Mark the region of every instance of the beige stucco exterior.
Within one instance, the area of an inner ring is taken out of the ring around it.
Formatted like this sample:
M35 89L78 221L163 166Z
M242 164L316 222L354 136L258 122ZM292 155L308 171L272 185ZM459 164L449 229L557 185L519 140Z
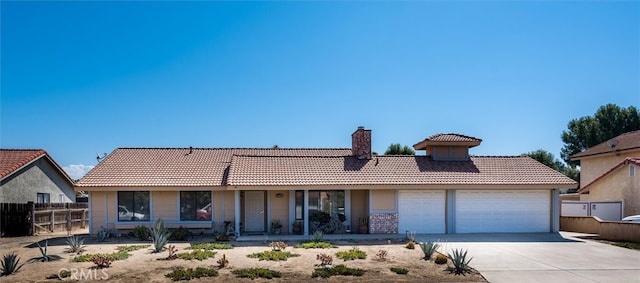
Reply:
M619 165L628 157L636 157L640 156L640 150L631 150L623 152L625 154L617 154L613 152L580 158L581 181L579 185L587 190L581 189L580 201L624 201L624 206L623 217L627 216L640 214L640 168L636 167L636 171L635 176L630 176L630 171L629 167L635 165L629 164Z
M615 201L624 200L624 206L623 217L627 216L640 214L640 192L638 191L640 188L640 176L637 175L640 173L640 167L636 167L636 172L635 176L630 176L630 171L629 167L634 165L625 165L610 173L588 187L589 191L588 198L589 201Z
M372 210L379 211L392 211L396 210L396 190L380 190L371 192L372 202Z
M625 154L608 153L594 156L586 157L580 159L580 182L581 186L585 186L618 164L623 161L628 157L635 157L640 156L640 150L633 151L625 151Z

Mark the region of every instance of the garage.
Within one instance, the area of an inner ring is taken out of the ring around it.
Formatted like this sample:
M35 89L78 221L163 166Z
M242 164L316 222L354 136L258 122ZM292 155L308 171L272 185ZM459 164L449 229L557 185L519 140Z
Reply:
M455 196L455 233L481 233L504 232L524 233L529 232L550 232L551 208L551 192L546 190L507 191L503 190L457 190Z
M446 195L444 190L400 190L398 193L398 233L403 234L407 231L412 231L418 233L445 233L445 203Z

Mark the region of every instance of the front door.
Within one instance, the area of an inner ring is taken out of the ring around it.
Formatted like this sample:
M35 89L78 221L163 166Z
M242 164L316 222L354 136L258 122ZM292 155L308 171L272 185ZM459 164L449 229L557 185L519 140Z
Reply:
M245 232L265 232L265 210L264 191L244 191L244 203L245 209L244 218L244 228Z

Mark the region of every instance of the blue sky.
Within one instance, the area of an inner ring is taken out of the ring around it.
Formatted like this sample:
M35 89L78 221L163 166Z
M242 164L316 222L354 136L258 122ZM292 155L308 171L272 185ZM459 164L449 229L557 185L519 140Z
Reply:
M471 150L474 155L516 155L542 148L559 157L560 136L570 120L595 113L599 106L612 102L623 107L640 106L640 1L532 2L503 1L491 2L331 2L92 2L1 2L1 27L0 146L4 148L44 148L76 177L96 163L96 153L108 153L118 147L283 147L350 147L350 134L361 125L373 130L373 149L381 154L391 142L412 145L433 134L453 132L483 138L483 144Z

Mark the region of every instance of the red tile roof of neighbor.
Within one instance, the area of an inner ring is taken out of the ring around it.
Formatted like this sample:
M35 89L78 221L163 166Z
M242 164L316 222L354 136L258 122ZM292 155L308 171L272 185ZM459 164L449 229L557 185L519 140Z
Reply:
M546 185L556 185L560 187L576 187L576 182L528 157L472 157L471 161L434 161L426 156L375 156L370 160L361 160L353 157L350 149L206 149L194 148L192 152L187 148L119 148L110 154L83 178L77 183L77 187L188 186L261 185L317 185L442 184L459 184Z
M627 158L614 166L610 169L602 174L586 185L581 187L578 191L580 193L584 193L589 192L589 190L590 186L597 182L608 175L620 168L625 166L626 165L632 164L636 166L640 166L640 157L627 157Z
M46 157L58 170L69 183L73 184L72 179L68 175L48 154L45 150L39 149L0 149L0 180L12 174L21 168L42 157Z
M616 152L619 153L624 151L635 150L640 150L640 130L622 134L608 141L599 144L589 148L582 152L572 155L571 158L573 160L579 160L585 157L608 153ZM609 146L608 142L615 139L618 143L613 148Z
M278 157L234 156L230 168L228 184L252 186L269 185L552 185L576 187L575 181L528 157L472 157L470 161L435 161L426 156L375 156L370 160L360 160L354 157Z

